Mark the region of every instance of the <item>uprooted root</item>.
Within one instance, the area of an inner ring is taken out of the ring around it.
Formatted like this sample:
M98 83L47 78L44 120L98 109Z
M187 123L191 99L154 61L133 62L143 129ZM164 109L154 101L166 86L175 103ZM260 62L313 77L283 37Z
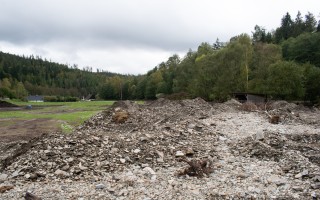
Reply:
M208 177L209 175L209 174L213 172L212 163L209 159L200 159L202 160L195 159L189 160L185 158L181 159L181 161L183 161L190 165L186 168L178 171L177 175L180 176L187 175L192 176L203 177L205 173Z

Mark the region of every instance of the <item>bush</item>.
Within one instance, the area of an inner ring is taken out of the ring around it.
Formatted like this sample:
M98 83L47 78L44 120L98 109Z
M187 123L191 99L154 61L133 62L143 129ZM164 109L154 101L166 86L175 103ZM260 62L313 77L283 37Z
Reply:
M6 88L0 88L0 97L2 97L6 98L6 97L11 99L15 98L15 96L13 92Z
M79 101L79 98L75 97L65 97L64 100L66 102L75 102Z
M75 97L69 97L53 96L44 96L44 101L47 102L74 102L79 101L79 98Z

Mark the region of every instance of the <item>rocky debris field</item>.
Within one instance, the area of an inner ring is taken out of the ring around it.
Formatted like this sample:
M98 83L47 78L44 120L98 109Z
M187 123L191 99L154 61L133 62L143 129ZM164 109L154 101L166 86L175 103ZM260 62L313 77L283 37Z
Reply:
M263 108L255 105L242 104L234 100L221 104L211 104L198 98L191 100L172 101L161 99L141 105L128 101L117 102L107 110L98 114L87 121L72 134L51 133L26 142L0 144L1 161L0 182L0 199L33 199L37 198L46 199L195 199L314 199L320 198L320 111L316 108L308 108L285 102L275 102ZM279 120L275 123L270 123L269 116L278 116Z

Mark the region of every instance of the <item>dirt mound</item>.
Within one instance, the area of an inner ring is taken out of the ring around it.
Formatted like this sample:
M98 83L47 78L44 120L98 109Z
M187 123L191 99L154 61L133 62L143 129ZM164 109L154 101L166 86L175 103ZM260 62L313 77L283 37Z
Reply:
M278 109L291 111L295 109L296 107L297 109L297 105L293 103L289 103L286 101L275 101L276 102L272 102L270 105L272 109Z
M279 160L283 154L282 147L284 146L284 142L286 138L276 133L261 133L254 136L252 136L248 137L236 142L232 147L234 153L239 154L243 156L256 157L262 159L272 160L275 161L279 161Z
M162 107L166 105L170 102L170 104L177 102L179 101L172 101L168 99L164 98L160 98L155 101L153 101L149 102L149 105L153 107Z
M19 107L17 105L10 103L9 102L0 100L0 108L15 107Z
M191 99L181 100L180 103L185 106L191 108L198 109L202 109L204 111L210 111L211 108L212 110L212 106L207 102L201 98L194 98L196 99Z
M237 111L241 110L241 106L244 105L238 101L234 99L230 99L232 100L229 100L223 103L212 103L212 106L217 113L230 112L239 112Z
M243 103L242 105L240 105L239 109L245 111L256 111L258 110L258 106L255 104L251 102L247 102Z
M294 135L287 135L286 137L291 140L297 142L305 143L310 144L319 144L320 146L320 135L318 134L296 134Z
M288 171L291 170L291 173L298 173L304 170L309 169L309 171L315 172L315 169L310 166L320 166L320 147L319 143L320 135L318 134L290 135L285 135L278 133L270 132L268 133L259 133L253 136L249 137L243 139L238 141L232 145L232 152L237 155L241 155L247 157L254 157L263 160L271 160L277 162L282 166L284 171Z
M118 109L127 110L131 112L133 112L139 107L138 104L137 104L133 101L125 100L127 101L118 101L114 103L111 107L111 109Z
M223 104L227 105L232 106L238 107L236 106L241 106L242 104L238 101L234 99L232 99L227 101Z
M169 167L180 162L176 159L182 156L193 157L207 157L214 156L214 147L208 151L208 146L217 140L215 135L212 134L213 127L203 124L201 120L207 117L211 109L211 105L201 99L177 101L170 101L161 99L150 104L140 105L127 101L116 103L105 112L100 113L89 120L74 133L70 135L51 134L39 141L25 154L21 156L11 165L6 168L6 172L19 174L15 177L30 180L56 179L57 178L64 179L68 178L73 180L88 179L93 176L102 176L104 173L117 170L123 170L127 166L133 164L142 166L147 165L153 168L164 167ZM125 113L125 121L122 117L119 113ZM121 124L118 120L117 115L121 117Z
M113 121L116 123L123 123L128 119L129 115L127 111L123 111L119 110L120 111L115 112L113 116Z
M107 199L144 199L148 198L167 199L179 198L184 199L268 199L272 198L285 199L306 199L319 193L320 172L319 163L319 135L316 124L307 124L301 118L310 116L301 113L288 123L270 124L267 119L266 113L252 110L249 104L247 113L239 109L240 104L234 101L222 104L210 104L199 98L197 99L172 101L165 99L161 99L141 105L130 101L117 102L107 110L94 116L79 127L71 134L49 134L23 148L23 153L11 151L12 155L0 174L0 179L16 184L16 188L6 192L3 198L21 198L21 191L30 190L30 181L40 197L49 199L56 195L60 198L76 199L80 198L91 199L103 197ZM311 111L314 121L320 114L316 111ZM287 109L284 113L291 113Z
M179 92L181 93L174 93L169 95L165 95L164 98L171 100L179 100L190 99L192 98L190 94L183 92Z
M276 101L265 103L256 103L250 102L240 103L234 100L231 100L223 104L223 106L229 105L229 108L224 108L225 111L230 111L234 110L250 112L257 112L264 113L268 121L273 124L292 124L296 123L309 124L315 124L320 125L320 121L316 119L320 118L320 113L318 109L314 107L306 107L301 104L299 105L293 103L289 103L285 101Z

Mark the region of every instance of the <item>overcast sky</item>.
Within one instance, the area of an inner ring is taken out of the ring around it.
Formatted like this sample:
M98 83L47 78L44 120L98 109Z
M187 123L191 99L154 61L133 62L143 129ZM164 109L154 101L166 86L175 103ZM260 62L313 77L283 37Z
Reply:
M218 37L222 41L227 41L232 37L244 33L250 34L256 24L263 26L268 30L274 29L280 25L280 20L286 12L290 13L293 20L300 9L303 16L309 11L319 20L320 6L320 0L240 0L116 0L0 0L0 51L21 55L38 55L49 60L65 64L77 64L79 68L88 66L94 69L98 68L113 72L136 74L141 74L145 73L175 53L182 57L190 48L196 50L197 46L202 42L214 43Z

